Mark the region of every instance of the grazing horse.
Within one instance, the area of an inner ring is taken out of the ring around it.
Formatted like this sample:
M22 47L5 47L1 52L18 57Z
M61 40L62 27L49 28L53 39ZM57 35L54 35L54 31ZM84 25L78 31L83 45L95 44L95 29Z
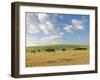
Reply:
M55 49L49 48L44 51L48 52L55 52Z
M31 53L35 53L37 52L32 50Z
M87 48L76 48L73 50L87 50Z
M66 51L67 50L63 48L62 51Z
M40 52L40 50L37 51Z

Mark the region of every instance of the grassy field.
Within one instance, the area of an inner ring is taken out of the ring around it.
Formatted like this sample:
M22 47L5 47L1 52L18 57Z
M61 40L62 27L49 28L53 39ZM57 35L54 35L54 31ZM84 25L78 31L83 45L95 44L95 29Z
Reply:
M85 64L89 64L89 47L86 45L51 45L53 46L49 45L51 46L47 45L49 46L40 46L30 47L26 47L26 67L35 67L39 66L37 67L42 66L54 66L69 65L76 65ZM45 50L49 48L51 48L55 49L55 52L46 52ZM88 48L85 50L73 50L76 48ZM64 51L62 51L62 49L67 49ZM35 53L31 51L36 51ZM41 51L38 51L39 50Z

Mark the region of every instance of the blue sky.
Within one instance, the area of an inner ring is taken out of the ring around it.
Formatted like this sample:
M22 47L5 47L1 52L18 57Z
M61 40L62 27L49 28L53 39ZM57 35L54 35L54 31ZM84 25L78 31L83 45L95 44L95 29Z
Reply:
M25 15L26 20L25 18L26 37L26 46L39 46L46 45L63 44L81 44L88 45L89 43L89 15L84 15L68 14L64 14L48 13L42 13L30 12L26 12Z

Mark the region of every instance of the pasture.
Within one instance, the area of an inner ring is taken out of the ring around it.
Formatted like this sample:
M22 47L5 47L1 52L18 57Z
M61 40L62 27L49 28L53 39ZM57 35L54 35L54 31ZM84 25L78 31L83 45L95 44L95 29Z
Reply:
M33 67L48 66L56 66L71 65L76 65L85 64L89 64L89 47L86 45L51 45L53 46L49 45L51 46L47 45L49 46L38 46L30 47L26 47L26 67ZM50 52L48 51L45 50L47 49L51 49L51 48L55 50ZM84 48L80 50L77 50L81 48ZM86 48L85 50L83 49Z

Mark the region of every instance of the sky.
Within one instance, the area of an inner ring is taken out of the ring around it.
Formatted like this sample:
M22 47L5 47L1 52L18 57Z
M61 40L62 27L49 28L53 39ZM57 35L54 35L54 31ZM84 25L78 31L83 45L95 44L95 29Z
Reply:
M90 26L89 21L90 23L89 19L90 17L89 15L85 15L69 14L62 14L50 13L46 13L30 12L26 12L25 15L25 22L26 38L26 46L40 46L47 45L64 44L77 44L88 45L89 43L89 28Z

